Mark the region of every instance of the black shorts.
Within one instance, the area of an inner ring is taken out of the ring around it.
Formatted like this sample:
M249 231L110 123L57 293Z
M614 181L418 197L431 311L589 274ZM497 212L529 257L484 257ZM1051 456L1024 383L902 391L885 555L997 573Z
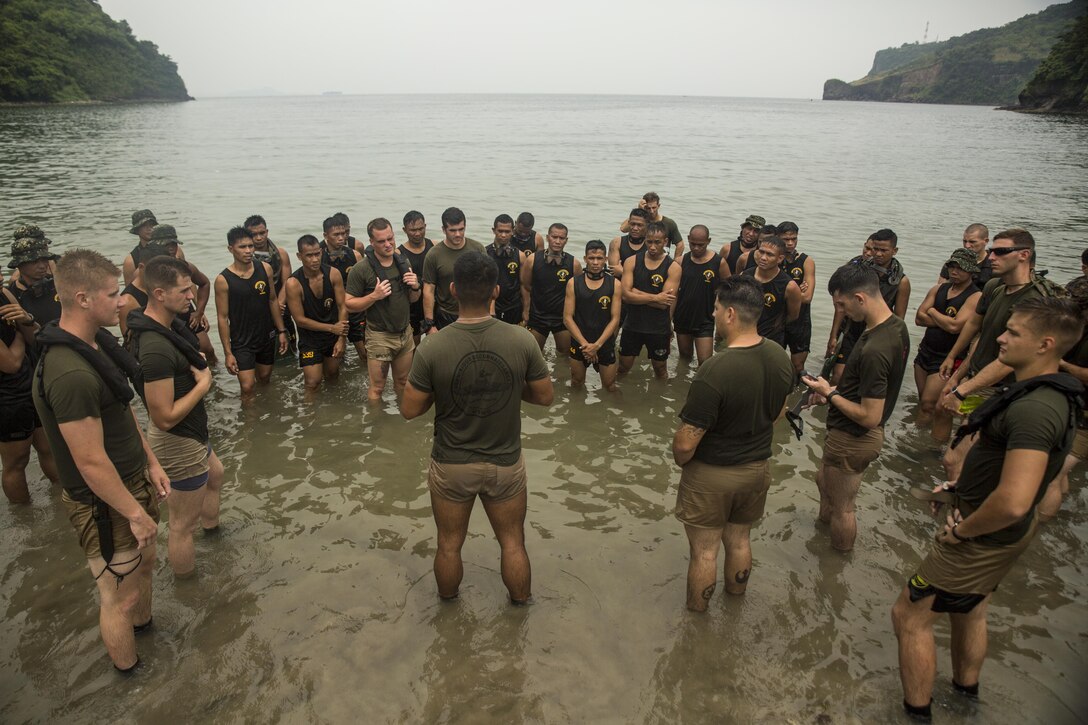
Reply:
M357 317L349 315L348 341L352 343L361 342L365 341L366 325L366 320L365 316Z
M298 350L299 366L304 367L321 364L325 358L332 357L333 350L335 346L335 341L326 345L318 344L314 344L313 341L300 339L298 345Z
M455 322L458 318L458 314L450 314L439 308L436 308L434 314L434 330L439 330Z
M597 354L598 360L594 367L599 365L608 366L616 363L615 341L614 338L599 349ZM586 363L581 351L581 346L572 341L569 351L570 358L586 365Z
M496 313L494 317L499 320L514 325L518 325L522 322L523 316L523 306L517 306L517 307L501 310L496 309Z
M911 602L917 602L932 595L934 599L930 610L937 613L945 613L964 614L973 610L988 595L976 594L957 594L944 591L923 580L916 575L908 581L908 589Z
M24 400L6 402L0 406L0 443L20 442L30 439L37 428L41 427L41 423L38 417L32 400L28 398Z
M920 367L928 374L933 374L938 373L941 365L947 357L947 352L942 353L934 350L924 344L920 344L913 364Z
M785 325L784 347L792 354L803 353L810 352L811 337L812 331L811 316L805 312L802 312L801 316L796 320Z
M696 338L713 338L716 332L714 319L712 318L694 325L674 324L676 335L687 335Z
M239 371L253 370L258 365L274 365L278 344L278 335L274 334L262 343L252 343L245 345L235 345L232 341L232 353L236 360Z
M671 336L666 333L647 333L628 330L623 330L620 340L619 349L619 355L626 357L639 355L642 349L646 348L649 359L653 361L666 361L671 351Z
M410 324L413 336L418 336L422 334L422 321L424 318L423 313L422 300L410 304Z
M851 336L844 336L838 353L835 359L835 364L845 364L854 346L859 338Z
M532 317L530 312L530 315L527 326L529 330L534 331L546 337L550 334L555 335L567 331L561 319L558 322L553 319L545 319Z

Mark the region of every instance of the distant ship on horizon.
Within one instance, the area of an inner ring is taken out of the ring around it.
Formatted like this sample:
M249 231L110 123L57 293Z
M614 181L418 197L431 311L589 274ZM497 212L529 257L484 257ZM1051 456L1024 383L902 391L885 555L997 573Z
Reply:
M338 96L342 95L342 91L325 91L320 94L323 96Z

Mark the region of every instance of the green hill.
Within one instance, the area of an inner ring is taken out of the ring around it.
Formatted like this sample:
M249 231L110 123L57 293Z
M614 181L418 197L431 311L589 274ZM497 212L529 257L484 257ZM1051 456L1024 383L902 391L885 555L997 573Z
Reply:
M1079 19L1071 30L1061 37L1019 97L1019 107L1015 110L1026 110L1060 112L1088 112L1088 14Z
M877 52L872 71L862 79L849 83L836 79L827 80L824 87L823 99L994 105L1012 104L1061 35L1070 29L1076 18L1088 12L1088 0L1073 0L1018 19L999 28L982 29L937 43L907 45Z
M161 54L153 43L136 39L126 21L114 21L92 0L0 0L0 102L59 102L147 100L191 100L172 60Z

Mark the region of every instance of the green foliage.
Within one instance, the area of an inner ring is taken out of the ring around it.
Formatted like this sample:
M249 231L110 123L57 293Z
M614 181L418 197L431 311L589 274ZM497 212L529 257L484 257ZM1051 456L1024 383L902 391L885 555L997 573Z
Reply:
M877 52L871 74L844 87L832 85L828 99L835 99L998 105L1014 104L1020 90L1048 55L1060 35L1072 26L1076 18L1088 12L1088 0L1073 0L1024 17L998 28L981 29L937 43L890 48Z
M1076 23L1054 46L1050 54L1040 65L1036 73L1019 97L1020 105L1027 108L1044 108L1050 110L1088 112L1088 15L1084 15Z
M0 102L44 102L142 100L189 100L175 63L161 54L153 43L136 39L125 21L115 22L92 0L0 0Z

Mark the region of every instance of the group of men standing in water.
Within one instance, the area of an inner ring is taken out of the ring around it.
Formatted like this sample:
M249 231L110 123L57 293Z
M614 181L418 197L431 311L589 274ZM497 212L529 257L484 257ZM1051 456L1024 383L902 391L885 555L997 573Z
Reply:
M254 215L226 234L232 262L212 281L184 258L176 230L144 209L133 214L131 231L141 239L119 269L97 252L76 249L59 258L37 227L17 229L10 267L18 271L0 306L0 394L9 413L2 419L3 488L11 501L26 501L25 460L35 446L46 476L63 484L63 498L100 590L102 637L117 669L128 672L137 665L134 635L151 625L150 583L160 502L170 499L169 561L178 577L193 572L194 529L217 530L223 469L210 443L203 399L212 385L205 308L213 289L224 362L246 398L271 377L275 358L294 347L308 391L335 377L350 342L369 370L369 399L380 400L390 375L402 414L409 420L435 408L435 437L427 478L439 538L434 568L440 598L456 599L463 574L461 553L474 500L480 497L502 548L502 578L515 605L531 601L531 575L524 539L527 479L520 438L520 401L549 406L554 392L542 352L549 336L570 365L572 386L582 386L592 366L609 392L644 350L655 376L665 379L674 333L680 354L698 362L671 449L682 471L675 510L689 538L688 608L704 612L716 588L718 552L725 546L725 591L744 593L752 571L750 528L762 517L769 488L773 431L799 381L810 390L803 403L829 406L817 490L833 548L849 552L856 539L855 503L864 471L879 456L911 352L905 321L911 283L896 258L898 238L889 228L870 234L860 255L833 272L827 286L836 309L824 372L814 376L803 369L810 349L816 262L798 249L798 225L748 216L738 238L714 253L709 228L695 224L684 239L652 191L629 214L612 242L589 240L581 260L566 251L568 228L555 222L541 235L530 213L496 216L487 247L466 237L466 215L453 206L441 214L442 241L428 240L424 215L412 210L402 220L406 241L398 247L392 221L379 217L366 224L367 244L352 237L349 218L340 212L324 220L321 239L305 234L296 241L296 271L286 250L272 243L265 219ZM949 511L934 547L905 586L893 610L907 713L926 719L936 670L932 625L939 613L951 614L954 687L977 697L989 597L1036 532L1036 513L1056 514L1071 466L1088 452L1080 395L1088 375L1084 322L1088 282L1073 281L1068 300L1035 269L1035 240L1021 228L994 235L973 223L914 317L927 330L914 362L922 418L939 442L950 435L952 414L968 416L945 457L947 483L914 495ZM147 436L134 424L131 379L148 410ZM121 323L124 348L101 328Z

